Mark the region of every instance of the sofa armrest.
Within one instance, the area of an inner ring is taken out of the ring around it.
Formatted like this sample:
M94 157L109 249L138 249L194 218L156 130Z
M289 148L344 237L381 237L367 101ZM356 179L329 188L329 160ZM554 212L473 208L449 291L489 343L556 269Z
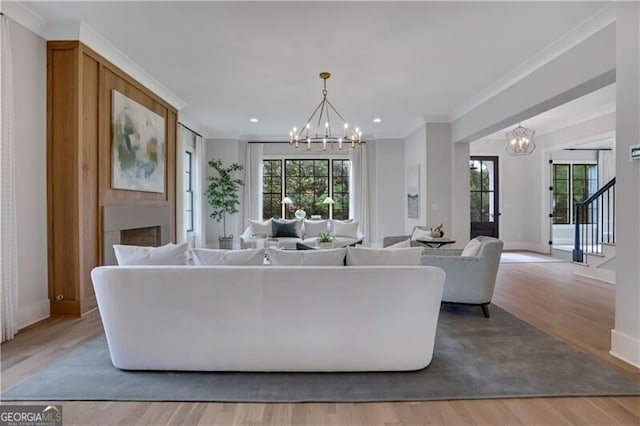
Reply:
M404 235L402 236L385 236L383 239L383 247L387 247L391 245L395 244L399 242L405 241L411 237L408 235Z
M463 250L461 249L451 249L425 248L423 251L422 255L437 256L460 256Z
M240 248L243 249L247 248L246 243L248 240L252 239L252 237L251 226L248 226L243 233L244 234L241 234L239 238L240 242Z
M459 256L439 256L423 255L420 259L420 264L426 266L433 266L438 267L444 270L446 274L445 286L443 296L443 301L448 302L479 304L487 303L491 301L492 296L495 283L495 278L490 276L489 272L489 268L487 260L481 257Z

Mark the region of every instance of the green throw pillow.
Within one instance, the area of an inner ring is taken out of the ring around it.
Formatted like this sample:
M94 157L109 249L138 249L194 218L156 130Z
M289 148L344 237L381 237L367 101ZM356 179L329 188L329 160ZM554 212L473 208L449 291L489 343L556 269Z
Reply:
M296 230L296 221L290 222L284 222L273 220L272 225L273 237L277 238L280 237L290 237L297 238L298 236Z

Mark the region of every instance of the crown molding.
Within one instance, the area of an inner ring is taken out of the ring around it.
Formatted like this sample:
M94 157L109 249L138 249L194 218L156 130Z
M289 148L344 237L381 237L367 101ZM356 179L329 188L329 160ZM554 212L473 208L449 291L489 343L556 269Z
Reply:
M179 110L187 106L187 103L138 65L131 59L103 37L87 24L80 22L79 29L78 39L83 43L94 50L135 79L154 93Z
M16 0L8 1L0 1L0 11L26 28L44 38L47 24L45 19L31 9L26 6L21 2Z
M41 36L46 40L79 40L121 69L168 103L179 110L185 107L187 103L179 97L98 33L86 23L72 20L57 22L48 22L43 18L20 1L0 1L0 5L2 12L31 31Z
M450 117L451 121L456 120L514 84L542 67L593 35L615 22L616 18L615 4L611 3L601 9L566 33L509 73L458 107L454 109Z

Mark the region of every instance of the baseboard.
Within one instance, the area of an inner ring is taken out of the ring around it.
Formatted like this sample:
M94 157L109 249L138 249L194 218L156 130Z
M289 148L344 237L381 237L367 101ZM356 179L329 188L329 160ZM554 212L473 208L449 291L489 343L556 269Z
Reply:
M550 253L550 248L548 244L542 244L525 241L504 241L504 245L503 250L508 251L529 251L539 253L546 254Z
M615 357L637 368L640 368L640 339L628 335L614 329L611 332L611 349L610 354Z
M573 274L580 276L594 279L605 282L611 284L616 284L616 271L604 269L595 268L595 267L575 265L573 270Z
M44 299L24 305L18 306L18 328L19 330L32 324L47 318L50 316L50 304L49 299Z

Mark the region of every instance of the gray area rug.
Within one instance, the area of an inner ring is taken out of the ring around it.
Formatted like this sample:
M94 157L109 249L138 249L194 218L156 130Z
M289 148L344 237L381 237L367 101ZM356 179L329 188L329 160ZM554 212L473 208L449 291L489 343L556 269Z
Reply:
M89 341L2 395L3 400L108 400L147 401L332 402L391 401L571 396L640 395L640 385L606 365L578 351L492 305L490 319L485 319L477 307L446 305L441 310L433 362L426 368L415 372L350 373L222 373L200 372L135 372L118 370L111 364L104 335Z

